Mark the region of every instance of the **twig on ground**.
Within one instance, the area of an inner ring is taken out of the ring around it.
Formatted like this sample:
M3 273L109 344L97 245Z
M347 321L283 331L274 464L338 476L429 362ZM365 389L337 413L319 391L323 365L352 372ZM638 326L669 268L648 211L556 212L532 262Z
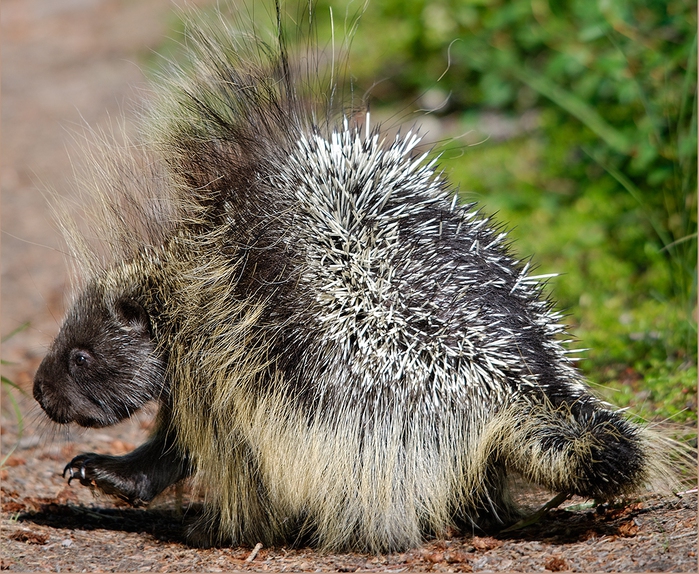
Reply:
M548 502L532 515L528 516L511 526L501 531L502 534L521 529L537 522L550 510L558 506L571 496L566 493L560 493Z
M263 544L261 543L257 543L245 561L248 562L252 562L259 552L263 546Z

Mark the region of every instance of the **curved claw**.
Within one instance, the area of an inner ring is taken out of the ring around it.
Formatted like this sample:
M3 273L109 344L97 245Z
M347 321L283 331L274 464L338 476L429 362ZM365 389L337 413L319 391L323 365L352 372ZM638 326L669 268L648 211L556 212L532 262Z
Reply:
M70 484L73 479L78 478L83 486L93 486L92 481L87 478L86 473L86 464L87 460L83 455L76 457L69 463L64 468L62 475L65 478L67 472L69 473L68 484Z
M70 484L71 480L75 478L76 476L73 470L73 461L69 462L64 468L62 475L63 479L64 478L66 477L66 473L69 472L70 474L68 478L68 484Z

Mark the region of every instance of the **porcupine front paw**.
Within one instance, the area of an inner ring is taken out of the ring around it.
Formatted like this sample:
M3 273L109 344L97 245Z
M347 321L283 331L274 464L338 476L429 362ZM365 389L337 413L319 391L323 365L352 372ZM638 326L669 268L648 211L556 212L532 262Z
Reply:
M86 453L75 457L64 469L63 475L69 474L68 483L77 478L85 486L98 489L106 494L115 496L135 506L140 506L149 502L167 487L191 475L192 467L187 456L181 454L174 446L172 436L159 433L133 451L123 456L117 456Z
M78 479L82 485L97 489L109 495L115 496L135 506L140 506L145 504L152 498L134 478L133 473L123 474L124 468L120 469L119 457L89 453L84 453L74 458L64 469L63 474L64 478L68 473L68 484L74 479Z

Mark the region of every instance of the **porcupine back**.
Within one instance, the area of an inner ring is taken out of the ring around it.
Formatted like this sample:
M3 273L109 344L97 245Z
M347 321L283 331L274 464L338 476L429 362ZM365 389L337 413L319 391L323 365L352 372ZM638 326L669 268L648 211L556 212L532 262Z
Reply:
M505 233L471 206L459 206L455 193L424 155L415 154L419 139L412 132L386 140L368 123L334 113L328 99L312 101L289 65L283 48L225 30L194 28L188 36L192 49L188 70L176 70L161 90L148 123L148 152L137 151L131 167L144 176L106 189L102 221L120 259L143 261L140 251L152 251L157 267L149 279L160 285L161 313L153 319L159 345L166 353L172 421L180 449L192 458L222 540L275 543L307 534L324 548L358 547L382 552L417 544L426 533L443 534L455 518L469 522L489 513L505 521L516 513L504 487L504 473L512 469L552 489L594 495L620 494L638 486L649 475L641 433L590 397L557 338L563 331L559 317L542 295L540 281L508 254ZM606 450L607 442L622 438L620 448Z

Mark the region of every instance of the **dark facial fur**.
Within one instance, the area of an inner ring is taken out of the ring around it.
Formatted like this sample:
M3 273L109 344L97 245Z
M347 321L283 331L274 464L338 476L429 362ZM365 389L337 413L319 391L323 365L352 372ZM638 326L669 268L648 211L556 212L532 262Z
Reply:
M93 285L87 288L72 308L50 350L37 371L34 382L34 396L51 419L59 423L75 422L84 427L101 427L114 424L130 416L148 401L159 397L163 389L163 364L156 354L156 347L151 335L150 320L142 306L130 298L122 297L113 302L106 302L103 293Z

